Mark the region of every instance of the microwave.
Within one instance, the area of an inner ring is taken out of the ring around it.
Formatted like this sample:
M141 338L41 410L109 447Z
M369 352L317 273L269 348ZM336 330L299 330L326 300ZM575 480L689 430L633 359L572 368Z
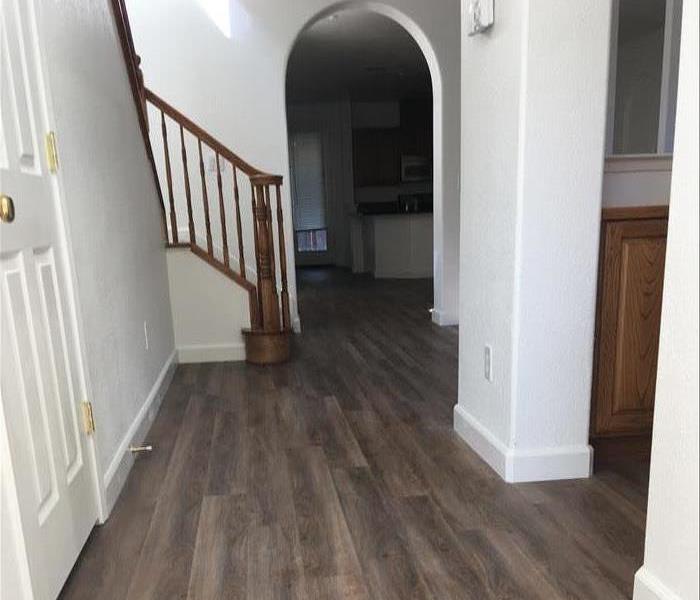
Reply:
M432 177L432 165L429 157L425 156L409 155L401 155L401 181L406 182L429 181Z

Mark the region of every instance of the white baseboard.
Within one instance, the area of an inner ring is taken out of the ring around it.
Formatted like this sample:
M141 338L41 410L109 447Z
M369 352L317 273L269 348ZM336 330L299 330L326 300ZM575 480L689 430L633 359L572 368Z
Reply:
M654 575L643 565L637 572L635 576L634 592L633 596L634 600L683 600L680 596L673 592Z
M241 361L245 360L245 345L241 342L239 343L216 344L194 345L186 345L178 346L177 350L179 362L184 363L218 362Z
M133 464L134 460L129 448L132 444L137 445L142 443L151 426L173 377L177 363L175 350L166 361L142 406L123 437L111 462L103 477L103 483L106 501L106 509L105 520L111 512L117 500Z
M507 446L497 438L486 428L469 414L459 405L454 406L454 428L458 435L495 471L506 481L513 483L582 478L590 477L592 461L592 448L588 445L536 449L532 450L515 450Z
M451 314L440 310L436 308L432 310L432 321L436 324L442 326L453 326L458 325L459 319L457 314Z

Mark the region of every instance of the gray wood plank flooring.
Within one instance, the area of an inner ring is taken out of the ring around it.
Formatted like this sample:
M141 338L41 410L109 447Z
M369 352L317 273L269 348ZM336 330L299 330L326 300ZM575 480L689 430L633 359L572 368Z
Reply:
M138 458L109 522L95 529L61 595L63 600L244 599L541 599L574 598L600 600L631 598L634 572L642 564L648 465L635 461L604 464L591 480L505 485L452 431L452 410L457 398L457 328L440 328L430 323L431 281L376 281L330 268L299 271L299 297L304 332L294 339L293 361L283 366L262 368L236 363L180 365L147 440L156 447L152 454Z

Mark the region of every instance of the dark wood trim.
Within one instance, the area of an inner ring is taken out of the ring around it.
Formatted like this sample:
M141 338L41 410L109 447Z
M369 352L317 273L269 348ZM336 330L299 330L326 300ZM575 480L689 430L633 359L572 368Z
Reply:
M148 88L144 88L145 98L159 109L181 125L196 137L225 159L231 162L240 170L250 177L258 175L273 177L254 167L245 161L210 134Z
M110 0L116 28L134 101L136 108L139 125L144 143L148 161L151 167L156 190L160 204L162 218L163 236L167 241L167 217L162 192L150 141L145 101L143 82L138 58L135 50L126 7L124 0Z
M239 275L239 274L223 264L208 254L207 251L194 244L184 245L179 247L189 247L193 253L239 285L250 292L256 292L256 286Z
M283 181L283 177L280 175L275 175L264 173L258 173L250 176L250 180L253 185L258 185L262 186L271 185L282 185Z
M602 221L656 219L668 218L669 214L669 207L666 205L653 205L649 206L613 207L602 209Z
M288 295L281 195L282 176L266 173L249 164L206 131L145 86L138 56L135 50L126 8L125 0L110 0L143 138L156 185L161 208L163 233L167 248L188 248L198 257L248 291L251 327L254 331L263 330L269 335L287 334L291 322ZM181 157L183 168L188 217L189 243L180 243L177 221L166 116L174 121L179 128ZM253 196L253 230L257 271L257 286L246 278L237 171L249 177ZM197 244L192 211L192 190L190 184L184 130L196 137L206 233L206 250ZM211 231L210 210L202 145L214 151L216 158L216 174L223 257L221 261L215 256ZM222 173L226 160L232 164L239 253L238 262L239 274L231 268L229 255ZM166 207L153 155L148 126L148 103L159 110L169 207ZM282 288L281 307L276 290L274 235L270 186L274 186L276 191L280 263ZM273 362L279 361L271 354L262 353ZM168 215L171 232L168 236ZM285 351L288 357L288 340Z

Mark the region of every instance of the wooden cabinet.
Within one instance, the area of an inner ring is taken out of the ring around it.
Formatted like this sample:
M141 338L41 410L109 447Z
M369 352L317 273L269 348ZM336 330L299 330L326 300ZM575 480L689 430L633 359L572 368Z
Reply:
M400 158L399 137L400 131L397 127L393 129L353 129L353 157L354 183L356 187L390 185L397 185L400 181Z
M602 227L592 408L591 437L650 434L652 427L664 273L668 212L666 207L642 207L604 210Z

